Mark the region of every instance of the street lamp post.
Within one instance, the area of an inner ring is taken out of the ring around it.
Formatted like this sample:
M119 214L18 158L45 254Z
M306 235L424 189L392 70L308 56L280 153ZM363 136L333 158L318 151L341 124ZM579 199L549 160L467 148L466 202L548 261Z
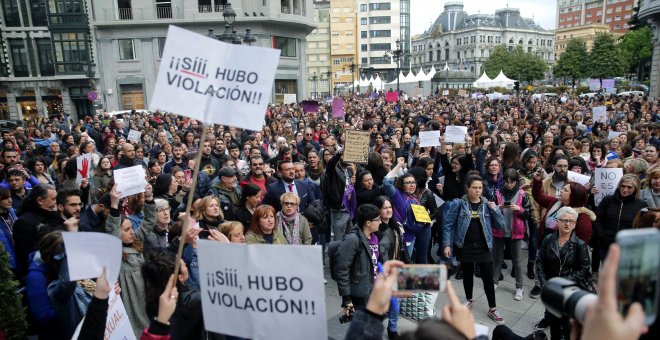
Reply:
M332 87L332 72L330 71L328 71L323 74L325 74L328 81L328 96L330 96L333 94Z
M350 62L352 63L345 66L347 67L343 67L342 70L345 72L347 68L351 71L352 89L352 94L355 94L355 82L354 75L355 77L355 72L354 72L357 65L353 62Z
M244 43L250 45L258 40L256 38L252 33L250 28L246 28L246 32L242 40L233 28L236 18L236 11L232 8L231 3L227 2L224 6L223 11L223 19L225 23L224 27L225 29L222 35L216 37L214 34L213 29L209 29L208 36L219 40L226 43L236 44L239 45Z
M384 57L385 58L393 58L396 64L397 89L397 93L401 92L400 91L400 81L399 77L400 69L400 63L401 59L405 54L406 53L401 46L401 42L398 38L396 41L396 49L394 50L389 50L385 52Z
M314 72L312 77L309 78L309 80L313 81L314 86L313 97L313 98L317 98L318 97L317 90L317 83L318 77L316 73L317 72Z

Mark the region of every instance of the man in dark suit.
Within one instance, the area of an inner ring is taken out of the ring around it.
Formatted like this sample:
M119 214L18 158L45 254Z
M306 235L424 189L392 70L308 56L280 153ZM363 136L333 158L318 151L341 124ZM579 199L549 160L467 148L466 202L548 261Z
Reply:
M292 192L298 195L300 199L299 208L300 212L304 211L307 205L316 200L314 190L306 183L295 179L294 163L290 160L283 160L278 165L278 172L280 176L280 180L267 186L267 192L262 203L273 206L277 212L281 210L280 196L285 193Z

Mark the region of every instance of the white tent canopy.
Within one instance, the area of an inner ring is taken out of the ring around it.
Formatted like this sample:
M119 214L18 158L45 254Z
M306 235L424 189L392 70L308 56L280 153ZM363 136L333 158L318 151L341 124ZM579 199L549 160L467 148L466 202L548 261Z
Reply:
M412 71L410 71L405 77L402 83L409 83L416 82L416 78Z
M484 71L481 77L474 82L473 85L476 88L488 88L492 86L493 80L489 78L485 72L486 71Z
M415 80L418 81L423 81L427 80L427 77L422 68L420 67L419 71L418 72L415 76Z
M432 68L427 75L426 81L427 80L431 80L437 71L435 69L433 65Z
M504 75L503 71L501 70L497 77L491 81L497 86L503 86L505 87L514 85L515 80L510 79Z

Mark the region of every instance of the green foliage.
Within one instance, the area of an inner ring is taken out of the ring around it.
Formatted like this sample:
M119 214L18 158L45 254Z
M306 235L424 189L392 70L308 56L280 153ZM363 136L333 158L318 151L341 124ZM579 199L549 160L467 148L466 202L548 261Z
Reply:
M602 79L625 75L624 64L621 51L620 46L616 44L615 40L612 34L606 33L599 33L594 40L594 44L590 53L589 52L588 72L588 76L592 78Z
M27 339L27 331L26 312L21 303L21 296L17 292L18 286L18 282L13 279L13 274L9 267L9 255L5 250L4 245L0 242L0 311L2 311L2 315L0 318L0 330L7 339Z
M554 70L554 76L561 77L572 79L573 86L575 84L575 80L587 76L588 54L586 44L583 40L575 38L568 40L565 51L561 55Z
M628 32L621 38L620 44L623 57L629 70L634 72L635 70L640 64L651 60L653 54L652 31L647 25Z
M548 67L545 62L533 53L524 52L523 48L519 46L512 51L508 51L506 46L500 44L494 51L484 65L486 74L491 78L495 78L499 73L501 69L506 76L512 79L520 81L526 81L530 82L539 79L543 79Z

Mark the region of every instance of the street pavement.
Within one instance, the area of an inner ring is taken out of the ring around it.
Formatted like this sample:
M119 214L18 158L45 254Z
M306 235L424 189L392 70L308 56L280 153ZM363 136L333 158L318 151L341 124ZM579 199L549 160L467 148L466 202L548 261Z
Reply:
M496 300L498 309L503 317L506 325L519 335L526 336L534 332L534 325L542 318L544 309L541 299L532 299L528 295L535 282L524 275L524 298L520 301L514 301L515 287L515 279L510 274L512 266L510 260L505 260L509 268L503 270L504 280L500 282L496 291ZM339 319L341 315L341 298L338 294L336 282L331 279L328 266L323 269L328 282L325 286L326 302L326 311L329 339L344 339L350 323L340 324ZM487 316L488 307L487 300L481 279L474 277L473 297L474 301L472 312L477 323L489 327L489 338L497 324ZM414 330L417 325L415 321L399 316L399 333ZM455 280L452 275L451 281L461 301L465 301L465 295L462 280ZM441 316L441 306L449 302L445 294L440 294L435 307L437 316ZM527 252L523 250L525 266L523 270L526 275ZM385 340L387 335L385 330L384 336ZM549 328L545 331L549 335ZM386 320L383 325L388 325Z

